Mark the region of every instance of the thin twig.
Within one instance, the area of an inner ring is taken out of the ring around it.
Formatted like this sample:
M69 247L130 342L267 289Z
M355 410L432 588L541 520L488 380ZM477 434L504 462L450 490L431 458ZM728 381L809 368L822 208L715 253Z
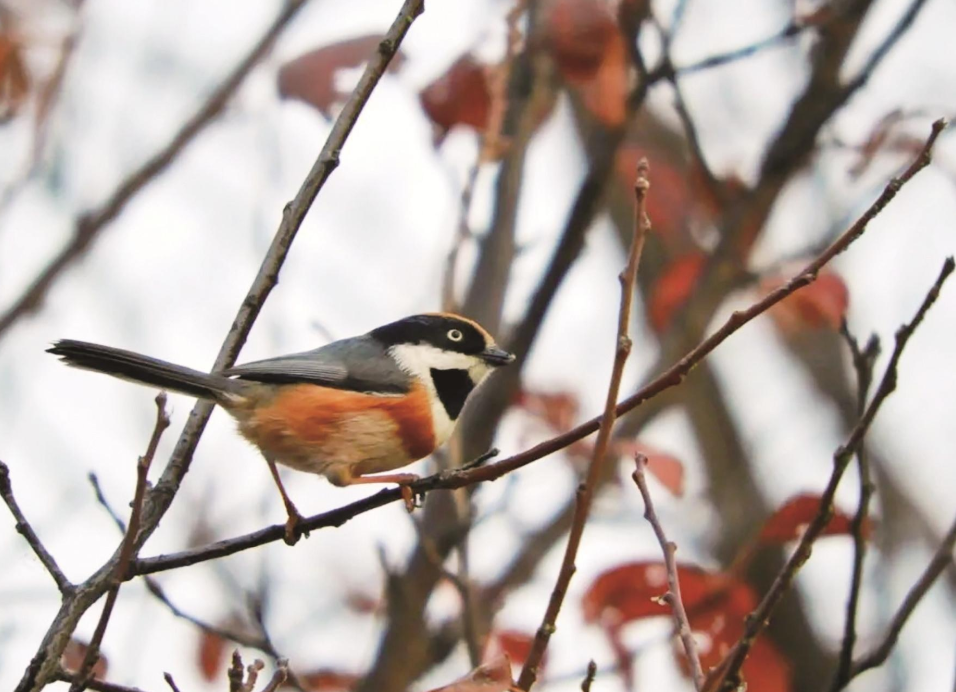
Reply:
M813 543L823 531L832 516L833 499L839 482L886 398L895 390L897 379L897 367L904 348L914 332L922 322L927 312L936 300L943 284L953 271L955 264L950 256L945 262L939 275L911 322L905 324L897 331L895 347L873 399L843 445L835 452L831 476L820 498L820 510L805 530L793 553L779 573L759 605L746 619L743 635L718 667L714 669L708 679L705 689L709 691L723 690L736 684L737 675L756 638L766 626L772 614L799 570L809 557Z
M338 164L340 153L364 106L416 17L423 11L424 0L405 0L389 30L368 62L358 83L338 116L318 157L292 202L286 205L278 230L215 360L214 369L221 370L233 364L269 294L278 281L278 275L303 220L314 199ZM114 556L78 589L74 598L65 599L19 683L15 692L39 691L52 679L64 648L81 617L110 587L118 555ZM142 526L134 543L134 559L146 540L150 537L169 507L188 469L197 444L212 411L212 404L204 402L196 405L156 486L149 492L143 511Z
M309 0L287 0L280 13L252 49L165 146L124 179L108 198L99 207L84 214L77 220L72 239L53 257L21 295L0 318L0 337L21 318L39 309L53 285L63 272L84 256L111 221L115 219L135 196L168 167L195 137L221 113L245 78L268 52L276 39L299 10Z
M586 675L581 685L582 692L589 692L597 674L597 664L592 660L588 663Z
M767 48L796 36L809 27L795 23L790 23L775 34L749 45L724 53L705 58L699 61L682 66L675 66L668 68L679 74L684 75L720 66L746 58L750 57Z
M851 679L868 670L881 665L887 659L908 619L920 601L953 559L953 552L956 545L956 521L954 521L930 563L924 572L907 594L899 609L894 616L883 640L874 650L853 664L850 675Z
M838 668L830 692L836 692L848 683L856 636L856 623L862 584L863 569L867 544L864 530L869 513L870 501L874 492L866 446L861 444L856 455L859 478L859 501L857 510L851 522L851 533L854 544L853 568L844 627L844 633L839 656ZM844 319L840 332L849 347L857 379L857 415L862 416L865 410L876 360L880 352L880 343L876 334L872 334L865 347L861 349L857 340L850 332Z
M281 658L276 663L276 668L268 684L263 688L261 692L276 692L283 683L289 678L290 674L288 667L288 660Z
M86 688L98 692L145 692L139 688L116 684L94 678L85 683ZM71 683L72 684L79 680L78 674L74 674L61 668L54 672L54 679L59 681Z
M651 525L662 549L667 573L668 590L662 598L670 606L676 629L681 640L691 669L695 689L699 691L703 688L705 678L693 633L681 596L677 566L675 558L676 544L668 540L655 510L646 480L645 471L648 459L642 453L635 456L636 467L632 477L640 492L645 505L644 516Z
M784 284L744 310L733 313L723 325L655 379L617 405L616 414L621 416L664 391L681 384L690 371L736 331L798 290L814 282L818 272L836 256L844 251L864 233L870 221L884 209L907 182L931 161L932 146L947 123L941 120L935 123L923 149L903 175L890 181L880 196L857 221L799 273ZM524 451L495 463L460 471L447 471L421 479L410 486L417 495L439 489L453 489L494 480L563 449L597 431L601 418L597 417ZM172 554L139 559L133 564L132 574L149 574L207 561L280 540L284 534L284 525L274 525L248 534ZM302 529L309 531L339 526L359 515L402 499L399 489L384 489L374 495L306 519L301 524Z
M10 478L9 469L6 464L0 461L0 495L8 507L16 522L15 529L22 535L44 567L53 579L62 595L67 596L75 591L75 586L66 577L51 554L45 547L34 530L21 511L15 499Z
M164 604L175 617L185 620L205 632L236 643L242 646L257 649L277 659L278 655L265 636L250 636L243 633L218 627L200 619L184 611L171 601L158 581L147 575L143 577L147 590L163 604ZM126 524L105 497L97 477L94 473L90 473L89 478L98 501L108 513L121 532L126 533Z
M165 408L167 397L166 393L161 391L155 398L157 412L153 431L145 454L139 458L137 465L137 478L130 518L113 576L113 584L109 591L99 620L87 649L82 663L70 687L70 692L83 692L92 676L93 668L99 658L100 647L125 574L129 567L136 535L139 530L143 506L146 493L148 473L162 434L170 426L170 420Z
M849 80L844 89L851 94L865 85L880 63L894 46L910 27L925 3L925 0L914 0L870 57L854 79Z
M556 625L556 621L575 570L575 561L587 520L594 492L607 457L607 451L617 413L616 403L625 364L631 349L629 330L631 307L638 266L650 223L646 213L646 196L650 185L648 178L649 167L645 158L638 165L635 187L635 219L633 237L626 267L620 275L621 295L616 341L615 358L598 436L586 478L577 491L575 513L560 570L541 625L537 631L530 651L518 679L517 687L527 692L536 681L538 668Z
M180 691L171 674L167 672L164 672L164 679L171 690L171 692L180 692Z

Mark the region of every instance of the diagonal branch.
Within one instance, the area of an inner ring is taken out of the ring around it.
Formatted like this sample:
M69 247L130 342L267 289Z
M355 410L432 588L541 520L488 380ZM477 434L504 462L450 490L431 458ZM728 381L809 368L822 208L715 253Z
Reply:
M865 446L861 445L856 456L859 476L859 503L851 524L851 530L854 546L853 566L844 629L837 671L830 692L840 690L848 681L856 637L856 624L867 544L864 534L864 526L869 514L869 506L875 487L873 483L869 460ZM841 334L848 343L857 377L857 416L863 416L873 377L874 366L880 351L880 343L876 334L872 334L865 347L861 348L857 340L850 332L844 319L841 328Z
M16 522L16 530L22 535L53 579L62 595L67 596L75 591L75 586L67 579L54 558L45 547L30 524L21 511L14 496L8 466L0 461L0 495L8 507Z
M170 426L170 420L165 408L167 397L165 392L160 392L155 399L157 413L153 431L145 454L139 458L137 465L137 478L129 523L120 550L113 575L113 584L108 591L105 604L81 664L70 687L70 692L81 692L88 686L92 676L94 666L99 659L100 647L117 598L124 575L128 569L134 550L133 545L140 526L142 511L146 493L148 473L163 432Z
M518 689L528 692L537 678L538 667L544 655L569 586L576 568L575 561L589 513L595 489L607 458L607 452L617 414L617 400L624 368L631 349L629 330L631 307L639 262L650 223L646 213L646 196L650 185L648 178L649 167L645 158L638 165L635 187L635 217L634 230L626 269L620 274L621 298L616 341L617 345L603 416L586 480L578 487L574 516L562 564L543 619L517 682Z
M664 391L680 384L690 371L736 331L799 289L813 282L818 272L836 256L844 251L864 233L870 221L890 203L904 185L929 164L934 143L947 124L941 119L935 123L922 151L902 175L890 181L880 196L862 216L821 254L790 280L745 310L736 312L718 329L656 378L616 406L616 415L621 416ZM601 423L598 416L569 431L496 463L480 467L444 472L418 481L410 486L417 494L439 489L452 489L498 479L515 470L563 449L595 432ZM283 537L284 526L275 525L245 535L173 554L140 559L134 563L130 576L154 573L218 558L279 540ZM399 489L385 489L369 497L308 518L300 526L307 531L338 526L361 514L402 499Z
M956 544L956 521L954 521L936 553L924 572L908 593L892 621L882 642L872 652L852 665L850 679L885 662L896 643L899 636L910 615L923 597L952 560L954 548Z
M845 443L834 453L834 467L827 485L820 498L820 510L805 530L794 551L757 608L746 619L744 633L722 662L710 675L705 690L710 691L735 689L740 669L756 638L766 626L774 610L791 585L796 574L809 557L813 543L823 532L832 516L833 499L843 474L862 442L882 404L896 388L898 364L906 344L938 297L943 284L954 270L954 259L950 257L945 261L939 276L922 303L912 321L897 330L895 347L875 395Z
M636 456L636 467L632 477L640 492L645 505L645 517L652 527L663 552L668 582L668 590L662 599L670 606L675 625L690 665L695 689L699 692L702 688L705 680L699 655L689 620L681 596L678 571L675 556L677 548L676 544L668 540L655 510L646 480L645 469L648 460L642 453Z
M279 228L215 361L214 369L223 369L234 363L266 299L277 282L279 272L302 222L314 199L338 164L341 150L358 117L414 20L423 10L424 0L405 0L388 32L369 61L359 81L336 120L316 161L292 202L286 205ZM113 572L120 556L115 555L78 588L75 597L65 599L19 683L16 692L39 691L56 675L60 656L80 618L111 586ZM194 408L168 463L155 487L147 494L140 530L133 543L132 560L156 528L172 501L189 467L193 453L212 411L211 403L199 403Z
M164 147L123 180L106 201L96 209L83 214L77 221L72 238L37 276L20 297L0 317L0 338L21 318L38 310L49 292L62 273L82 258L106 228L123 210L129 201L166 169L179 155L224 109L233 95L251 71L269 51L277 38L307 0L287 0L282 10L256 44L196 112L180 129Z

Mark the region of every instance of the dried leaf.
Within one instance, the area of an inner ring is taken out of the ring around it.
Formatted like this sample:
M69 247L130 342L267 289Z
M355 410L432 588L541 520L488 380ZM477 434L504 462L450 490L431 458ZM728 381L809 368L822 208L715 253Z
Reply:
M313 106L327 117L332 106L346 96L339 92L335 85L336 72L342 69L356 67L362 64L374 55L383 36L378 33L354 38L319 48L299 56L286 63L280 68L278 76L278 89L282 98L297 99ZM399 52L393 58L388 68L391 71L398 69L405 57Z
M801 494L789 500L768 519L759 535L758 541L765 544L778 544L798 540L819 511L821 496L810 494ZM851 533L852 516L836 509L821 535L847 535ZM867 518L862 527L864 537L869 537L871 530L871 523Z
M420 99L425 112L435 124L441 137L456 125L467 125L482 133L486 130L491 107L491 92L486 67L480 64L469 54L459 59L440 77L421 92Z
M74 673L79 671L86 656L88 649L88 643L76 638L71 638L64 649L61 659L61 666L66 670ZM92 676L98 679L105 680L108 670L108 658L100 651L97 660L92 667Z
M511 662L505 654L473 670L469 674L446 686L432 690L431 692L508 692L513 689L514 684L511 669Z
M619 32L615 31L608 39L602 59L595 76L581 87L583 102L597 120L609 127L615 127L623 124L626 117L626 105L629 88L629 58L624 38Z
M522 631L505 629L494 631L488 638L488 644L485 654L485 660L497 660L501 655L505 655L516 665L522 665L527 659L534 641L534 635ZM546 652L539 665L539 672L546 667L547 654Z
M738 582L719 599L688 613L691 627L695 633L702 667L705 671L717 666L744 633L744 619L757 603L756 595L747 584ZM791 689L790 666L771 641L763 636L757 638L742 668L742 676L748 685L748 689L787 692ZM678 664L686 676L690 678L690 668L682 646L675 640L674 651Z
M208 682L212 682L218 679L225 663L228 643L219 635L203 630L200 634L200 639L197 651L197 664L202 678Z
M517 395L515 404L524 409L530 414L540 419L552 430L559 433L568 431L573 427L578 417L579 403L577 396L570 392L542 392L527 390L522 390Z
M581 602L586 621L616 626L639 619L670 614L669 608L656 599L667 591L667 577L665 564L659 561L644 561L623 564L602 573L590 585ZM692 565L678 565L678 575L685 609L689 611L721 595L736 583L734 579L724 574L711 572Z
M798 290L771 308L770 314L778 328L785 334L794 334L809 329L827 328L835 330L839 329L848 308L849 296L847 286L841 278L831 271L823 270L814 282ZM774 277L763 281L761 286L766 294L785 284L785 278Z
M543 26L543 37L545 44L550 51L560 72L568 82L584 84L595 76L604 60L608 43L614 35L620 35L617 24L608 4L601 0L550 0L545 7Z
M706 265L706 256L702 253L693 253L673 260L660 276L651 290L647 306L648 320L656 332L663 333L669 326L675 314L686 302L692 293Z
M25 102L31 87L31 79L22 55L23 45L6 33L0 33L0 122L4 122L15 116Z

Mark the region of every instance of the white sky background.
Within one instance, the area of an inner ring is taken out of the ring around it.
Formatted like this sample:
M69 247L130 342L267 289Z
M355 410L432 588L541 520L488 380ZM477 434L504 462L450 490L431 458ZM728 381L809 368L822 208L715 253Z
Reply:
M65 368L43 351L56 338L70 337L117 345L199 368L211 363L289 201L321 147L330 125L310 107L278 100L274 77L281 63L313 47L387 27L400 4L397 0L312 0L240 90L227 112L131 203L79 265L61 277L43 309L0 340L0 458L9 465L18 502L70 578L81 582L111 554L120 536L94 497L86 474L96 472L112 505L125 512L154 417L153 392L117 380ZM401 74L384 77L343 152L342 161L312 209L240 360L306 349L438 305L442 265L456 229L460 179L476 152L472 135L456 131L437 152L416 92L469 47L490 58L500 53L505 1L430 0L403 47L409 59ZM87 0L82 37L52 122L46 168L0 214L0 305L6 306L70 235L76 214L100 202L128 172L162 146L262 32L278 3ZM342 606L347 593L380 594L382 550L390 564L401 564L415 536L402 507L394 504L288 548L280 543L160 576L170 598L192 614L215 622L242 602L230 581L250 590L264 572L274 583L269 632L297 670L326 666L361 672L377 650L377 623ZM803 374L791 364L767 320L746 327L713 357L765 490L774 502L825 485L840 429ZM836 265L851 289L851 329L883 336L886 362L894 330L914 312L947 255L956 252L956 137L948 133L937 144L937 164L919 176ZM881 412L871 440L941 534L953 519L956 468L950 438L956 406L956 286L950 285L904 354L898 390ZM611 361L620 253L606 219L600 219L553 307L526 370L530 387L576 391L588 418L600 409ZM752 176L764 147L805 77L800 43L682 82L713 168ZM235 536L285 518L262 458L234 433L231 419L215 413L180 493L143 555L179 550L200 520L219 538ZM943 0L930 0L916 25L825 135L859 143L883 114L896 107L944 115L956 113L950 28L956 25L956 7ZM551 252L583 173L581 153L565 103L535 137L527 164L517 234L528 249L516 260L506 314L518 318ZM608 667L612 657L599 631L582 627L576 601L595 574L619 562L658 555L635 491L629 487L597 504L549 659L555 678L583 670L589 657ZM123 587L104 644L112 681L163 690L162 671L170 671L182 690L222 689L202 682L193 662L198 635L134 582ZM862 182L849 180L850 154L828 153L787 192L762 240L757 259L762 264L828 234L833 219L854 218L904 160L884 155ZM54 586L6 517L0 520L0 690L14 686L59 604ZM494 575L520 540L518 532L545 520L573 489L571 475L559 459L548 459L479 492L480 508L508 507L471 540L476 575ZM905 629L897 659L853 688L951 691L956 631L953 597L937 587ZM775 2L690 0L674 58L680 65L763 38L789 21ZM687 559L707 559L700 541L711 520L688 424L676 413L656 422L643 439L680 456L688 464L689 490L682 500L657 492L663 520ZM814 625L837 645L851 555L846 539L826 539L798 581L816 601ZM930 555L916 546L892 569L866 575L881 591L867 590L860 650L869 646ZM557 552L505 606L498 623L531 631L539 623L560 557ZM373 493L377 488L339 489L309 475L288 473L285 482L303 513L312 514ZM29 150L29 121L0 126L0 183L20 176ZM849 62L857 67L907 4L900 0L881 0ZM639 682L674 679L665 644L639 661ZM173 425L164 438L156 466L167 457L193 401L172 395ZM489 219L493 170L481 175L472 222L481 231ZM423 683L423 689L446 682L468 669L461 651ZM509 454L528 438L521 420L507 420L498 445ZM633 356L627 379L633 385L655 358L647 347ZM856 477L848 472L837 500L854 508ZM635 633L638 640L660 641L665 631L653 624ZM453 609L453 595L440 590L435 617ZM667 110L670 97L665 87L651 94L652 104ZM52 12L37 23L57 36L59 16ZM96 607L77 630L89 638L99 613ZM578 689L579 679L549 686L556 692ZM910 132L928 134L929 119L916 119ZM610 675L597 686L603 692L621 689ZM28 18L36 10L23 0L15 4Z

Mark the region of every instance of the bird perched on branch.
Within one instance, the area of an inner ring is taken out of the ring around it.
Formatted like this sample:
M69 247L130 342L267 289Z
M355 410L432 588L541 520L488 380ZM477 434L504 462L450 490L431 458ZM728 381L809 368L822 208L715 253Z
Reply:
M497 367L513 362L514 356L498 347L487 331L471 320L445 312L412 316L374 329L365 335L339 340L313 350L254 362L213 373L206 373L121 349L68 339L58 341L48 350L70 365L216 402L237 420L240 433L262 451L280 492L288 514L286 542L297 540L296 525L302 519L282 485L275 463L324 476L337 486L365 483L399 483L409 507L413 496L407 485L418 479L413 473L388 473L427 456L448 439L469 395Z

